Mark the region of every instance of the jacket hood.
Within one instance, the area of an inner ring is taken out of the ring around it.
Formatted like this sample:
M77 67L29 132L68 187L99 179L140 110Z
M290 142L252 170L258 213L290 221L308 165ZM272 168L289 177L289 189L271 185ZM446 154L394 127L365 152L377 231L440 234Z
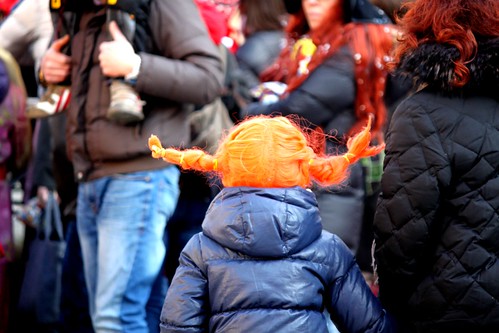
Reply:
M462 88L456 88L452 86L454 67L453 61L459 56L459 51L454 46L441 44L431 43L422 44L416 49L406 54L401 60L396 71L401 74L412 78L416 88L424 84L431 89L447 92L451 92L457 90L474 93L479 92L482 94L496 94L499 89L499 38L495 38L478 43L478 51L475 57L467 65L470 71L470 81Z
M322 226L315 195L311 192L299 187L287 188L267 188L234 187L223 189L211 203L202 226L203 233L223 246L253 257L284 257L298 252L320 237L322 230Z

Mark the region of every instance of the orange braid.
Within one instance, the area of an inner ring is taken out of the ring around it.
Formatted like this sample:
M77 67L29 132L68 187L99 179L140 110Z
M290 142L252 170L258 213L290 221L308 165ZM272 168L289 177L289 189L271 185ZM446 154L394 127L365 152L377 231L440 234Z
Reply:
M199 149L190 149L182 151L172 148L166 149L161 146L159 139L152 134L148 141L148 144L154 158L161 158L165 161L170 163L179 165L184 169L189 170L187 169L205 172L209 172L214 170L214 165L216 165L212 156Z
M319 183L325 186L339 184L347 178L347 170L350 164L356 163L360 158L377 155L384 149L385 145L381 144L376 146L369 146L371 139L371 135L370 130L373 117L369 116L367 125L357 134L348 140L347 144L348 152L339 156L329 156L318 158L311 163L310 171L314 179Z
M315 154L304 131L294 121L286 117L256 116L243 121L233 128L223 140L214 156L210 155L199 149L178 150L173 148L163 149L158 138L152 135L148 142L154 158L161 158L168 162L179 165L184 169L189 169L205 172L215 172L220 176L224 185L228 187L238 186L261 187L287 187L300 186L306 188L314 180L326 186L340 183L346 178L348 166L361 158L378 154L383 149L384 145L369 147L371 137L370 132L372 117L369 118L367 126L347 143L348 151L345 155L320 157Z

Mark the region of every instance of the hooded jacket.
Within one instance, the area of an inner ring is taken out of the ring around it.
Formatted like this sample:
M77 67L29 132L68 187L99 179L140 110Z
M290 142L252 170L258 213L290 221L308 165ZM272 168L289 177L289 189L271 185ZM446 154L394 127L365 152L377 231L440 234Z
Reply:
M327 309L338 328L345 332L392 332L389 318L365 282L351 253L338 237L323 231L314 194L299 187L266 189L241 187L224 188L211 204L202 226L203 231L191 238L180 256L180 263L167 295L161 316L161 332L288 332L313 333L327 332L326 321L323 311Z
M149 26L151 43L149 51L138 53L141 58L141 65L135 87L144 102L144 120L132 126L124 126L113 123L107 119L106 115L110 102L109 80L103 76L98 59L100 43L110 39L105 28L106 14L106 7L86 6L78 18L78 26L71 42L72 62L71 88L72 96L68 117L67 141L69 154L74 165L77 181L84 181L114 174L164 168L164 162L152 159L147 144L148 137L154 133L168 146L178 146L188 144L190 135L188 117L192 104L204 105L215 99L221 92L223 73L219 50L211 40L194 1L178 0L161 1L151 0L147 21Z
M479 42L478 53L468 65L472 80L461 89L452 88L453 61L459 53L454 47L435 44L424 44L401 60L400 71L410 75L420 90L401 103L395 112L388 132L381 198L378 203L374 224L376 244L375 256L380 285L380 297L384 305L408 325L411 332L499 332L499 324L499 181L499 39Z

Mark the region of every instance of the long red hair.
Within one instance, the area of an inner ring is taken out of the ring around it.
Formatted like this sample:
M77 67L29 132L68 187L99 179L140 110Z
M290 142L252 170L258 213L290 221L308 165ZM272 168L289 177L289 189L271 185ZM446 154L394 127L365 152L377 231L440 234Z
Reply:
M357 90L355 105L355 112L357 121L350 131L351 136L359 131L366 123L370 115L374 116L372 131L379 134L383 131L386 120L386 108L383 97L385 90L388 71L386 65L391 59L391 54L396 37L396 31L395 26L369 23L344 23L343 1L337 1L326 15L323 23L313 34L309 28L302 8L295 14L290 15L286 29L287 35L287 45L282 51L275 63L262 73L261 81L278 81L285 82L288 86L287 91L291 92L301 85L308 75L345 45L349 46L355 58L355 79ZM298 75L298 62L293 60L291 53L296 42L305 35L309 35L317 48L308 65L308 73Z
M397 17L396 20L402 33L394 53L394 65L400 62L402 57L424 43L434 43L451 45L457 48L459 52L459 58L455 60L454 78L453 85L457 87L462 87L468 82L470 73L466 64L473 59L477 51L477 38L499 37L499 0L449 0L431 1L417 0L413 2L405 3L402 8L405 13L402 17Z
M289 117L256 116L245 120L236 125L221 142L215 154L211 155L200 149L191 149L183 150L172 148L163 148L157 136L151 136L148 143L154 158L161 158L167 162L179 165L183 169L217 174L225 187L244 186L270 188L278 188L298 186L306 188L314 181L325 186L340 184L347 176L348 166L361 158L378 154L383 149L385 145L369 146L371 138L370 131L371 122L369 119L367 126L347 143L348 152L342 155L316 155L305 130Z

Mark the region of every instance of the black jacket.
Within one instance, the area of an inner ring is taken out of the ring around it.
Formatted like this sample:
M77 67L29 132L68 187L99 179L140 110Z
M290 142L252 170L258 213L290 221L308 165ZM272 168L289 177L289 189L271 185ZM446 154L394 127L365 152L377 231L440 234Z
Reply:
M355 66L353 54L348 47L343 47L313 71L299 87L290 92L288 96L273 104L251 103L243 113L251 115L261 114L298 115L332 134L339 139L343 139L356 121L354 106L356 94L355 73ZM397 104L407 92L409 87L399 77L389 76L385 94L385 99L388 109Z
M376 245L375 255L380 283L380 297L384 305L410 326L411 331L424 332L499 332L499 72L499 38L479 45L479 52L468 66L471 72L471 81L462 89L453 88L450 83L457 50L449 46L423 45L401 62L401 70L411 74L416 83L425 87L400 104L395 112L388 132L382 191L374 222Z
M327 328L323 312L326 308L341 332L393 332L391 321L365 282L351 253L338 237L323 231L314 194L301 188L265 189L236 187L223 189L210 206L203 224L203 232L194 236L185 247L180 257L180 265L168 291L161 316L161 332L273 332L327 333Z

